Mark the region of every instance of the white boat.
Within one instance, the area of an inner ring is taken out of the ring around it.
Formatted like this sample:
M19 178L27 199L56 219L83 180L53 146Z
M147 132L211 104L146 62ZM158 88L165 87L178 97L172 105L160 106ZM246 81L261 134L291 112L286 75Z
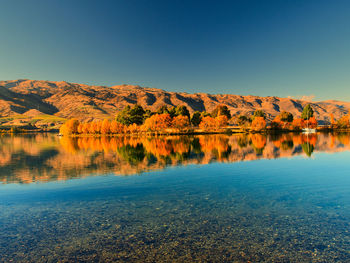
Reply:
M307 127L302 129L302 133L308 134L312 133L316 133L316 129L313 128L309 128L309 119L307 119ZM310 115L309 118L311 117Z
M308 128L303 128L302 131L302 133L308 133L306 134L312 133L316 133L316 129Z

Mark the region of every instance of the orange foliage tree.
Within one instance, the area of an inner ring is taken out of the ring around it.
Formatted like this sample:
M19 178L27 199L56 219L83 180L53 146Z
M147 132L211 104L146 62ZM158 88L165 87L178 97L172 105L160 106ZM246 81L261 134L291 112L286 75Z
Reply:
M100 129L101 134L109 134L111 130L110 129L110 123L108 119L104 119L101 125L101 131Z
M310 117L312 118L309 118L308 122L308 126L311 128L317 128L317 121L315 117Z
M341 118L337 121L337 126L340 128L344 128L342 129L348 128L350 127L350 123L349 118L350 120L350 114L346 115Z
M125 127L124 125L114 120L113 120L110 125L110 129L111 133L116 134L124 133Z
M90 123L86 122L88 123L83 123L82 132L84 134L88 134L90 131Z
M144 130L148 130L153 131L163 130L168 128L171 127L172 119L170 115L171 114L164 113L162 114L157 114L153 115L149 118L145 120L145 122L143 126Z
M297 130L301 130L304 127L305 123L304 125L304 120L301 118L296 118L298 119L294 119L292 123L292 125L293 129Z
M227 126L228 122L228 119L226 115L220 115L215 118L217 128L218 127L223 127Z
M99 134L101 130L101 123L99 121L95 121L91 123L90 126L90 133L93 134Z
M252 120L251 129L255 131L260 131L266 128L266 122L264 118L265 117L255 117L253 121Z
M335 125L335 121L334 116L331 112L330 117L330 121L331 127L332 129Z
M60 127L60 134L65 135L77 134L78 132L78 127L80 123L77 119L71 119L67 121Z
M210 116L205 116L207 117L203 117L201 123L199 125L200 128L205 130L210 129L215 129L217 124L216 125L216 120Z
M187 116L179 115L175 117L174 117L172 121L172 127L173 127L178 130L182 130L189 127L190 125L189 118Z
M135 123L132 124L127 127L127 131L130 133L136 133L140 131L140 127Z
M79 123L77 131L80 135L81 134L83 133L83 129L84 125L83 123Z

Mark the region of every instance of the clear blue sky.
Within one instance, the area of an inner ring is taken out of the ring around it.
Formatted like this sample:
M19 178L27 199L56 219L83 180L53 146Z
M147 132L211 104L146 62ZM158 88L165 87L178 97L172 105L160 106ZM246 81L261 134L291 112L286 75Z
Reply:
M350 101L350 1L295 0L265 1L225 1L127 0L123 1L53 0L0 0L0 80L24 78L46 80L64 80L72 82L103 85L134 84L164 89L171 91L246 94L266 96L291 96L316 95L315 100L334 99Z

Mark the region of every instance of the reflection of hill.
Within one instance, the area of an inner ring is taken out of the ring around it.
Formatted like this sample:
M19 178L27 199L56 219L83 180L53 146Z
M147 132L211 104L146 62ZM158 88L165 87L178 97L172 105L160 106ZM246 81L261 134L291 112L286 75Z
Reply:
M239 135L230 136L224 135L141 137L109 137L95 138L91 137L79 138L64 137L60 139L52 135L20 136L16 137L6 136L0 137L0 180L4 183L28 183L39 181L64 180L94 174L101 174L112 173L118 175L136 174L152 170L163 169L168 166L194 164L205 164L213 162L234 162L248 160L281 158L302 154L309 157L315 151L341 151L350 149L350 134L333 135L329 134L319 134L307 135L290 133L266 136L261 134Z

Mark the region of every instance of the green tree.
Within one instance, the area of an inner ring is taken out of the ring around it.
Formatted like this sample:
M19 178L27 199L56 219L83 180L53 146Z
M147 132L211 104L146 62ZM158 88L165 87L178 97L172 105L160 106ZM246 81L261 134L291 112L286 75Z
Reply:
M247 123L251 122L250 118L248 118L248 117L244 115L240 115L238 118L237 123L239 126L242 126L246 124Z
M197 125L198 127L202 119L201 113L197 111L195 111L192 116L191 119L191 123L192 125L197 127Z
M187 108L186 106L177 106L175 109L175 116L179 116L179 115L183 116L187 116L189 120L190 118L190 113Z
M152 116L154 114L150 111L152 110L146 109L144 114L143 117L143 121L144 121Z
M256 117L264 117L262 118L266 119L266 115L264 111L262 110L256 110L253 115L252 118L254 119Z
M118 114L116 118L117 121L125 125L130 125L136 123L134 124L140 125L143 123L144 117L145 112L142 106L136 104L133 107L127 106L120 112Z
M284 111L282 112L281 112L279 116L281 121L286 122L293 122L293 118L294 119L292 114L289 112Z
M211 116L211 114L205 111L204 111L202 112L201 113L201 118L209 116Z
M166 105L162 105L164 106L159 107L157 111L155 112L158 114L170 114L168 107Z
M305 106L302 112L301 118L305 120L308 120L313 117L314 113L314 112L310 104L309 104Z
M214 119L215 117L223 115L227 117L228 120L229 118L230 120L231 116L230 112L227 106L225 105L218 105L213 111L211 114L211 115Z
M169 110L168 111L171 117L172 118L176 116L176 107L172 106L174 107L169 108Z

